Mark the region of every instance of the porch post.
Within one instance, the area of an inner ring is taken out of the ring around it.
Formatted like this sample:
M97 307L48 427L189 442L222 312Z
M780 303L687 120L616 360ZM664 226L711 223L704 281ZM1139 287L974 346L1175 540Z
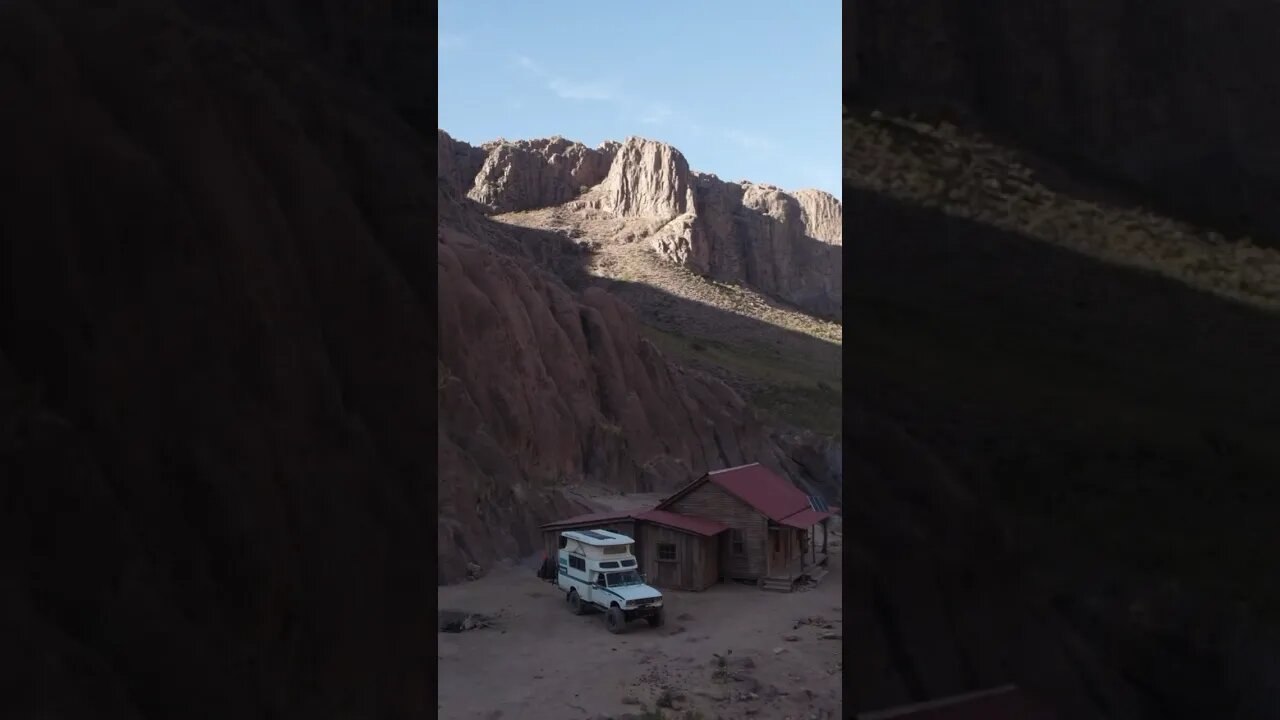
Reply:
M823 551L825 555L828 550L828 527L829 519L824 519L822 524L824 531L824 536Z

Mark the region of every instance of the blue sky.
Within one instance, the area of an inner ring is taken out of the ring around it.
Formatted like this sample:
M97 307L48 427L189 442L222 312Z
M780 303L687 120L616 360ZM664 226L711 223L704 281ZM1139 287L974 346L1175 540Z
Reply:
M559 135L591 145L637 135L667 142L681 150L694 170L713 173L728 181L747 180L772 184L788 189L817 188L841 196L841 3L837 0L809 0L788 5L772 1L649 0L645 2L469 0L444 0L439 9L439 127L458 139L477 144L498 138L521 139Z

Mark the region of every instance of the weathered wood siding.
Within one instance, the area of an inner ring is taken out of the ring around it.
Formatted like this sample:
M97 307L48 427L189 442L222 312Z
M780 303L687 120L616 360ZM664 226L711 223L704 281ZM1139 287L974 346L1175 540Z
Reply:
M720 572L727 578L755 579L765 575L767 544L767 519L752 507L713 483L704 482L688 494L676 500L671 506L671 510L683 514L715 520L742 532L746 556L735 556L732 551L731 532L724 533Z
M706 538L645 522L639 530L643 540L643 553L638 556L639 563L649 583L657 587L672 589L701 591L719 580L717 538ZM658 544L671 544L675 546L676 558L675 562L659 560Z
M699 585L696 589L703 590L719 582L721 573L720 568L720 539L726 534L722 532L721 536L705 537L698 537L697 540L703 557L701 575L698 579Z

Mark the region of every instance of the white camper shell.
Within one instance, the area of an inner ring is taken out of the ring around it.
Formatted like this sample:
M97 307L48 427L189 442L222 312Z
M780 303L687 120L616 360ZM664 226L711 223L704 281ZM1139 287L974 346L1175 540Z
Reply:
M601 529L562 531L554 583L566 593L566 599L574 614L583 614L591 608L598 608L606 613L606 622L610 633L620 633L629 621L644 617L652 628L663 624L663 598L659 591L645 583L640 575L633 550L634 540L624 535Z

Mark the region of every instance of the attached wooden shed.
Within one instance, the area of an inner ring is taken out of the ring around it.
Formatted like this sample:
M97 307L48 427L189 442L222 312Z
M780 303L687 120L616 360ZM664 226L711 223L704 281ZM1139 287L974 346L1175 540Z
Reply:
M637 540L637 559L650 584L660 588L699 591L717 583L721 577L719 538L729 527L717 521L687 516L655 509L636 515L637 526L640 536Z
M584 514L545 524L540 527L544 536L544 550L548 558L557 558L560 545L560 533L568 530L591 529L604 529L638 539L632 511L624 512L601 512Z

